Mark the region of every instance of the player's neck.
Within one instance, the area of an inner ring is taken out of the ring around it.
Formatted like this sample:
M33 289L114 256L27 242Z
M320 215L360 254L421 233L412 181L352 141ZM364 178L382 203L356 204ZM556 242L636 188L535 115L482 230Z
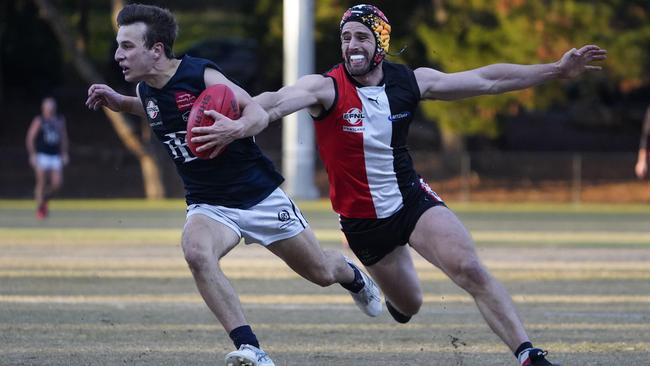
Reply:
M150 86L159 89L163 88L167 83L175 74L182 60L176 59L170 59L164 58L160 60L152 67L150 75L143 80Z
M355 81L361 85L366 86L376 86L380 84L383 79L383 74L382 63L381 63L367 73L363 75L357 76L351 76Z

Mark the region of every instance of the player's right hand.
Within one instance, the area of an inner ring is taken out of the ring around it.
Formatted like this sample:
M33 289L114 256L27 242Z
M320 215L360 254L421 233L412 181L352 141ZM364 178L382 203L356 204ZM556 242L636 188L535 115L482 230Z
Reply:
M88 97L85 103L89 109L96 110L102 107L106 107L116 112L120 112L124 97L120 94L116 92L110 87L104 84L92 84L88 90Z

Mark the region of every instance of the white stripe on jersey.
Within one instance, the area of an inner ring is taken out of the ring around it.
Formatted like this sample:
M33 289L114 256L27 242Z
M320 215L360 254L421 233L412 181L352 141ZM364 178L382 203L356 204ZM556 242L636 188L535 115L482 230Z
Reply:
M363 113L365 117L363 124L365 128L363 135L364 153L369 190L371 194L375 208L377 218L386 218L398 211L403 205L402 195L399 190L397 178L394 168L394 162L393 149L391 145L393 125L389 118L391 114L390 107L384 85L380 86L375 86L356 88L363 107Z

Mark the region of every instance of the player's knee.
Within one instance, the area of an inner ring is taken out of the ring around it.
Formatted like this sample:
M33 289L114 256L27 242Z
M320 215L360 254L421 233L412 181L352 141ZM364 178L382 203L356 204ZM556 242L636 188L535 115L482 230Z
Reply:
M51 189L54 193L54 191L58 191L61 187L62 185L62 181L60 180L53 180L51 185Z
M423 296L421 292L416 292L418 293L413 293L404 299L404 302L399 304L399 311L403 314L407 316L412 316L417 314L421 308L423 301Z
M182 245L183 250L185 259L187 263L192 271L200 271L210 265L214 259L210 254L208 250L204 250L198 241L190 239L184 238Z
M486 288L489 283L490 275L478 259L470 259L464 261L460 264L456 280L463 288L470 292Z
M332 269L323 264L320 264L311 266L307 277L310 281L322 287L327 287L332 285L336 282L336 278Z

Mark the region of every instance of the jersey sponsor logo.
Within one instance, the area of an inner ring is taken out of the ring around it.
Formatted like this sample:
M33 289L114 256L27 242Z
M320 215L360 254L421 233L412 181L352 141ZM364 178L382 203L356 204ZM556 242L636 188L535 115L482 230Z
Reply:
M368 100L373 102L377 104L378 106L379 104L379 96L378 96L374 98L368 97L367 98Z
M405 119L410 118L411 114L411 112L409 111L406 111L391 115L388 119L392 122L394 122Z
M360 133L364 131L365 129L362 123L365 116L362 111L357 108L351 108L346 112L344 113L342 117L349 125L343 125L342 128L344 132Z
M175 100L178 110L182 112L183 111L191 109L191 108L193 104L196 99L196 96L189 93L190 92L182 91L179 91L175 92Z
M353 125L357 125L361 123L365 117L361 110L357 108L350 108L347 112L343 114L343 119L347 121L349 124Z
M148 116L150 120L150 125L153 127L162 125L162 121L160 117L160 110L158 106L155 98L148 98L146 101L145 109Z

